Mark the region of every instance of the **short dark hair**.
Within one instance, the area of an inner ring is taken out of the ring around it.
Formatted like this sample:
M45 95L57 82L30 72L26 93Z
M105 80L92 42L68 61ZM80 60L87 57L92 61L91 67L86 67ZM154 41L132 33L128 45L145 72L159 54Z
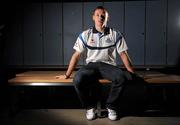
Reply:
M108 11L102 6L98 6L93 10L92 15L94 15L94 14L97 9L102 9L100 10Z

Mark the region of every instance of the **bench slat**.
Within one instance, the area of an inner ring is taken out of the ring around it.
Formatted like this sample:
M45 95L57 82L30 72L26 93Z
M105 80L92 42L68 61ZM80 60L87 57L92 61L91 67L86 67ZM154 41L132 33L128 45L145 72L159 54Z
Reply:
M54 77L61 74L65 74L65 71L27 71L22 73L16 74L16 77L8 80L9 85L17 85L15 86L22 85L58 85L72 85L74 75L74 71L72 75L69 79L57 79ZM138 73L145 81L148 84L172 83L180 83L180 76L178 75L169 75L158 72L142 71L143 72L138 72ZM105 79L101 79L98 81L102 84L107 84L111 82L111 81Z
M16 77L8 80L8 83L11 85L15 86L20 85L20 86L23 85L31 85L29 86L35 85L33 86L38 85L45 85L43 86L50 85L54 86L57 85L72 85L74 75L74 71L70 78L66 79L57 79L54 77L61 74L65 74L65 71L26 71L28 72L24 72L22 73L16 74ZM99 81L100 83L105 84L110 83L110 81L105 79L100 79Z

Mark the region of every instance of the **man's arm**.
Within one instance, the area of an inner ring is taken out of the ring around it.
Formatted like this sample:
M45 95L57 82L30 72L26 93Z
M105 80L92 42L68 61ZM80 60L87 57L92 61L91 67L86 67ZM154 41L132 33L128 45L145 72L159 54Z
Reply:
M126 52L124 51L120 53L121 60L122 60L124 65L129 72L134 73L134 70L131 63L129 58Z
M56 78L65 79L69 78L71 75L78 62L80 58L80 54L81 55L78 51L75 51L72 56L67 70L65 74L63 75L56 76Z

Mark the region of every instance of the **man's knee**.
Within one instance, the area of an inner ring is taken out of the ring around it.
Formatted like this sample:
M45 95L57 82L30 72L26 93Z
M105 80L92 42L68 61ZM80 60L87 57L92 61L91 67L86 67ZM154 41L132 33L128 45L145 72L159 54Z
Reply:
M90 81L93 80L91 79L95 77L92 75L96 75L95 74L93 70L89 70L83 69L84 70L79 70L75 75L73 81L76 87L77 85L79 87L83 82L84 85Z
M82 76L80 74L76 73L74 77L73 82L75 86L75 87L79 87L81 82L82 82Z
M114 77L114 82L117 84L122 84L126 82L126 76L125 78L124 74L120 73L122 74L119 74Z
M73 81L76 86L79 86L81 83L86 82L87 82L88 78L86 78L90 75L89 71L84 70L81 70L77 71L77 72L74 77Z

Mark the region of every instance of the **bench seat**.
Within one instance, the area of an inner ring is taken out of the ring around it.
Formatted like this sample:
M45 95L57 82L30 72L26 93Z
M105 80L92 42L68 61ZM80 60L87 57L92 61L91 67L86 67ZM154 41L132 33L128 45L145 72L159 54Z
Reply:
M73 84L72 85L73 80L74 72L73 73L69 79L57 79L54 77L60 74L64 74L66 72L64 71L26 71L26 72L15 74L17 75L13 78L8 80L9 85L12 86L61 86L63 85L68 86L72 86ZM173 84L180 83L180 76L178 75L170 74L166 74L156 71L138 71L137 74L144 79L145 83L150 84ZM98 81L102 84L107 84L111 82L111 81L105 79L101 79Z
M57 79L54 77L60 74L64 74L66 72L64 71L26 71L28 72L24 72L22 73L16 74L15 78L9 79L8 82L10 86L63 86L61 85L68 86L72 86L73 84L72 85L74 73L74 71L70 78L66 79ZM106 84L111 82L111 81L104 79L99 79L99 82L103 84Z

